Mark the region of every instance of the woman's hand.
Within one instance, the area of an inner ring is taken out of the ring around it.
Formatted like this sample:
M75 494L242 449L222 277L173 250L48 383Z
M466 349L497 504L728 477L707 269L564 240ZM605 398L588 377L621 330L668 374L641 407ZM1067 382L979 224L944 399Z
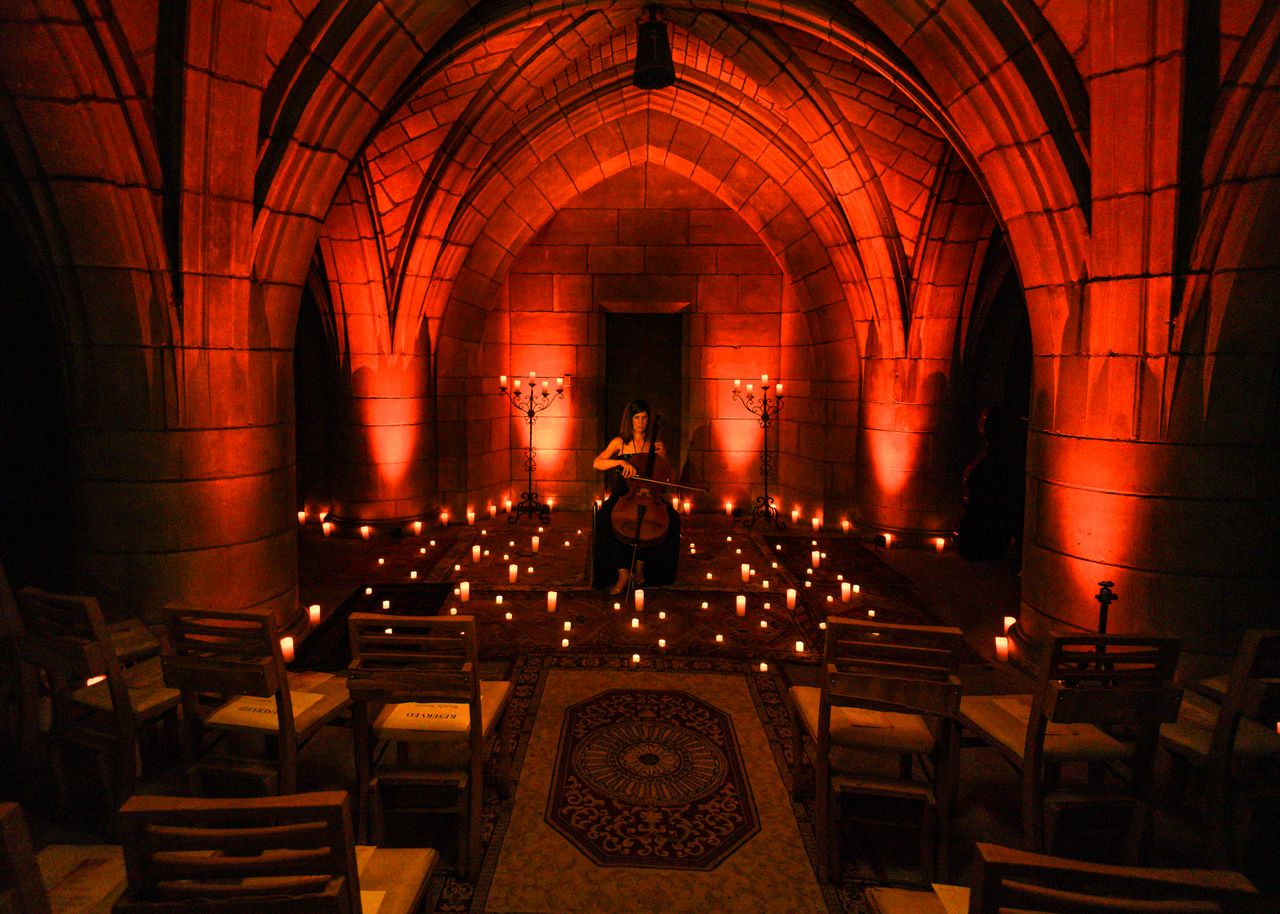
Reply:
M619 460L621 474L624 479L632 477L637 475L637 470L629 461L623 460Z

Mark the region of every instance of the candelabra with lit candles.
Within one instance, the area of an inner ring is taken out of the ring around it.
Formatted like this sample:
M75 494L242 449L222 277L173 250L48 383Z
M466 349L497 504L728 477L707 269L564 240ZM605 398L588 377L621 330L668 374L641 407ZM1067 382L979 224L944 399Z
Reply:
M763 431L763 444L760 462L764 494L756 499L749 518L745 521L744 526L751 528L762 518L779 530L785 529L785 525L769 491L772 457L769 442L769 427L778 421L783 403L783 384L779 382L774 388L774 397L770 397L770 382L767 374L761 374L760 393L757 398L752 382L747 384L743 393L740 380L734 380L733 397L755 416Z
M534 487L533 476L536 465L536 451L534 447L534 428L539 414L563 396L564 378L557 377L554 393L550 388L550 380L542 379L539 387L536 372L530 372L527 388L522 390L522 379L514 379L509 388L507 375L500 375L500 390L518 412L523 413L528 427L528 440L525 449L525 466L528 476L527 490L522 493L520 501L508 513L508 523L514 524L526 515L544 524L550 522L551 507L540 500Z

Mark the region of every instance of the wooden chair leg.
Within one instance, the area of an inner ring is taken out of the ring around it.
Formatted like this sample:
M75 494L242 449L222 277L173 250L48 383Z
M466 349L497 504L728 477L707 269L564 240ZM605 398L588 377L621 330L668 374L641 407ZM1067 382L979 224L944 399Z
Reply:
M829 883L830 852L832 824L831 795L829 780L827 784L815 783L815 793L813 802L815 831L817 847L817 874L819 883L825 884Z
M923 806L921 826L921 869L927 882L931 884L937 881L938 842L937 838L939 822L938 809L936 805L924 801Z
M1045 853L1044 838L1044 815L1042 789L1042 782L1038 772L1024 767L1022 782L1022 809L1024 840L1024 849L1034 853Z
M829 848L828 879L832 884L837 885L842 881L842 864L841 829L843 796L841 792L829 790L828 795L830 805L828 846Z
M788 697L788 703L793 731L791 768L792 780L792 799L799 801L805 796L804 783L807 778L803 741L803 724L799 715L799 711Z

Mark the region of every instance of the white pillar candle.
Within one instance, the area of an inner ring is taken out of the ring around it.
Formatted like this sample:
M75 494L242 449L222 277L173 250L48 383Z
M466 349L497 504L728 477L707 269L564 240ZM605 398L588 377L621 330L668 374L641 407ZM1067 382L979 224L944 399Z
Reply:
M1006 636L995 636L995 648L997 661L1007 662L1009 658L1009 638Z
M665 639L661 638L658 641L658 645L660 649L665 649L666 645Z
M685 515L691 515L691 500L685 499L682 503L682 510Z
M943 554L945 547L945 538L941 537L936 537L934 541L935 550L937 554Z
M827 629L827 625L826 621L820 621L819 624L819 629L824 631Z
M373 587L366 587L364 593L365 591L365 595L372 595L373 591Z
M638 589L634 591L634 597L635 607L637 611L644 611L644 605L645 593L643 589Z
M860 594L860 584L852 584L852 591L854 595Z
M466 517L468 525L474 525L476 515L474 509L468 509L466 512Z
M762 589L769 589L769 579L764 579L761 583Z
M462 602L469 602L470 598L470 582L464 581L459 584L459 595Z
M557 609L558 592L554 591L548 591L546 597L547 612L553 612Z
M713 573L709 571L706 574L706 578L708 581L713 580Z
M842 519L841 524L842 532L847 534L851 528L851 522L847 519Z
M514 564L509 564L508 571L509 583L514 584L517 582L518 576L518 565Z
M735 602L736 616L745 616L746 608L746 599L745 595L737 595Z
M881 536L883 536L884 545L886 549L892 548L892 545L894 537L893 533L885 533Z
M504 596L500 594L495 596L495 601L496 605L502 605L504 601Z
M411 570L409 575L411 580L417 580L418 576L418 570Z
M724 638L723 634L716 633L715 638L716 643L720 644L724 644Z
M841 585L841 601L847 603L851 602L852 594L852 585L848 582L843 582Z
M741 579L744 583L749 581L750 575L750 566L746 563L742 563L740 566Z
M366 540L366 541L370 539L371 529L369 525L361 525L359 528L359 532L362 539Z
M423 523L420 519L412 523L412 527L415 535L421 535L423 527Z
M812 519L812 528L814 532L819 531L822 525L821 517L815 516Z
M631 627L634 629L639 629L640 621L638 617L632 617L631 622Z
M614 602L612 607L614 611L620 611L621 606L621 602Z
M731 517L734 505L732 501L724 501L724 509L726 516Z
M455 616L457 615L457 607L450 607L449 611L450 615Z
M568 638L563 638L561 642L562 648L566 648L569 646L570 642Z
M505 513L510 513L512 509L512 499L504 499L504 507Z
M538 553L540 549L540 537L534 535L531 539L531 548L534 553Z
M385 558L380 556L377 560L377 564L380 566L384 566L385 564Z
M805 645L803 641L797 640L795 643L795 649L797 653L803 653L805 649Z
M382 600L382 610L389 610L391 607L391 600Z
M796 597L797 591L793 588L788 588L786 594L786 604L788 609L796 609Z
M1003 616L1003 632L1007 636L1011 628L1016 622L1017 618L1013 616Z
M800 516L800 512L799 508L793 508L791 513L792 523L794 524L798 523Z
M632 665L638 665L640 662L640 654L633 654L631 658Z
M868 618L874 619L876 616L876 610L871 609L867 611Z
M297 512L298 520L300 525L305 525L307 518L307 513L304 509Z
M762 629L768 629L768 620L762 618L759 623L759 624Z
M546 504L547 509L550 511L553 509L555 501L554 497L548 497Z
M512 621L513 617L512 613L510 612L506 612L504 617L506 621Z
M700 609L705 610L709 609L709 604L706 600L701 603Z
M333 523L329 521L324 521L322 524L322 532L325 537L329 537L332 535L334 527Z
M664 611L659 611L658 616L659 620L665 620L666 618L666 612Z
M471 554L473 563L478 563L481 558L481 554L482 550L480 545L478 544L472 546Z
M817 550L813 550L811 553L811 566L815 568L820 567L821 557L821 553Z
M491 519L496 517L497 509L496 504L490 503L487 507L487 511L488 515Z
M566 633L572 630L572 624L571 620L565 620L563 623L563 629Z
M308 608L309 623L313 626L318 624L321 620L321 608L320 604L310 604Z
M285 636L280 639L280 644L282 659L287 663L293 661L295 656L294 638L291 636Z
M759 672L763 673L768 672L768 666L767 662L762 661L759 665Z

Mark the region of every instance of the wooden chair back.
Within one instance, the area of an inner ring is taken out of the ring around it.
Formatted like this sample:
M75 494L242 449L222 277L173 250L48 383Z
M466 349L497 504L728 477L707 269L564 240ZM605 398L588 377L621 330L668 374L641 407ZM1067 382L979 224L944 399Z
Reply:
M477 629L474 616L419 617L354 612L348 620L352 658L348 686L353 703L363 706L372 719L381 705L406 702L463 704L469 707L469 720L474 723L482 720L481 712ZM482 726L469 726L471 748L478 754L483 746Z
M0 803L0 912L13 912L17 914L50 914L51 908L38 866L37 860L21 810L17 803Z
M824 654L825 670L823 685L824 708L842 706L952 718L958 709L960 683L957 677L963 635L959 628L887 624L861 620L833 617L828 619Z
M208 914L252 911L256 914L357 914L361 911L357 863L347 793L330 791L255 799L200 799L136 795L121 808L120 819L128 886L113 914Z
M17 601L22 630L17 643L20 660L40 676L25 679L26 706L36 697L30 694L38 679L47 689L52 708L52 733L70 726L90 712L71 703L71 694L99 677L104 677L112 704L115 730L122 737L128 739L136 735L137 723L122 668L116 656L99 604L93 597L56 594L28 586L17 593ZM36 714L24 713L24 726L34 725Z
M1032 914L1155 914L1241 914L1258 910L1258 893L1244 876L1227 870L1170 870L1097 864L1032 853L979 842L977 846L970 895L969 914L997 914L1014 910Z
M1252 720L1272 728L1280 717L1280 630L1251 629L1246 632L1229 675L1227 689L1216 721L1210 749L1209 766L1212 774L1226 781L1230 776L1236 739L1242 720Z
M1044 738L1049 724L1090 724L1115 735L1121 733L1138 748L1135 769L1147 769L1154 756L1161 724L1176 720L1183 690L1171 684L1181 646L1180 639L1121 635L1074 635L1053 638L1042 655L1031 706L1024 757L1026 765L1037 765L1042 758Z
M215 611L170 605L163 610L169 648L162 657L165 685L181 691L184 713L200 715L199 694L214 693L227 698L237 696L276 697L278 722L281 734L292 735L295 731L286 670L273 614L268 610Z

